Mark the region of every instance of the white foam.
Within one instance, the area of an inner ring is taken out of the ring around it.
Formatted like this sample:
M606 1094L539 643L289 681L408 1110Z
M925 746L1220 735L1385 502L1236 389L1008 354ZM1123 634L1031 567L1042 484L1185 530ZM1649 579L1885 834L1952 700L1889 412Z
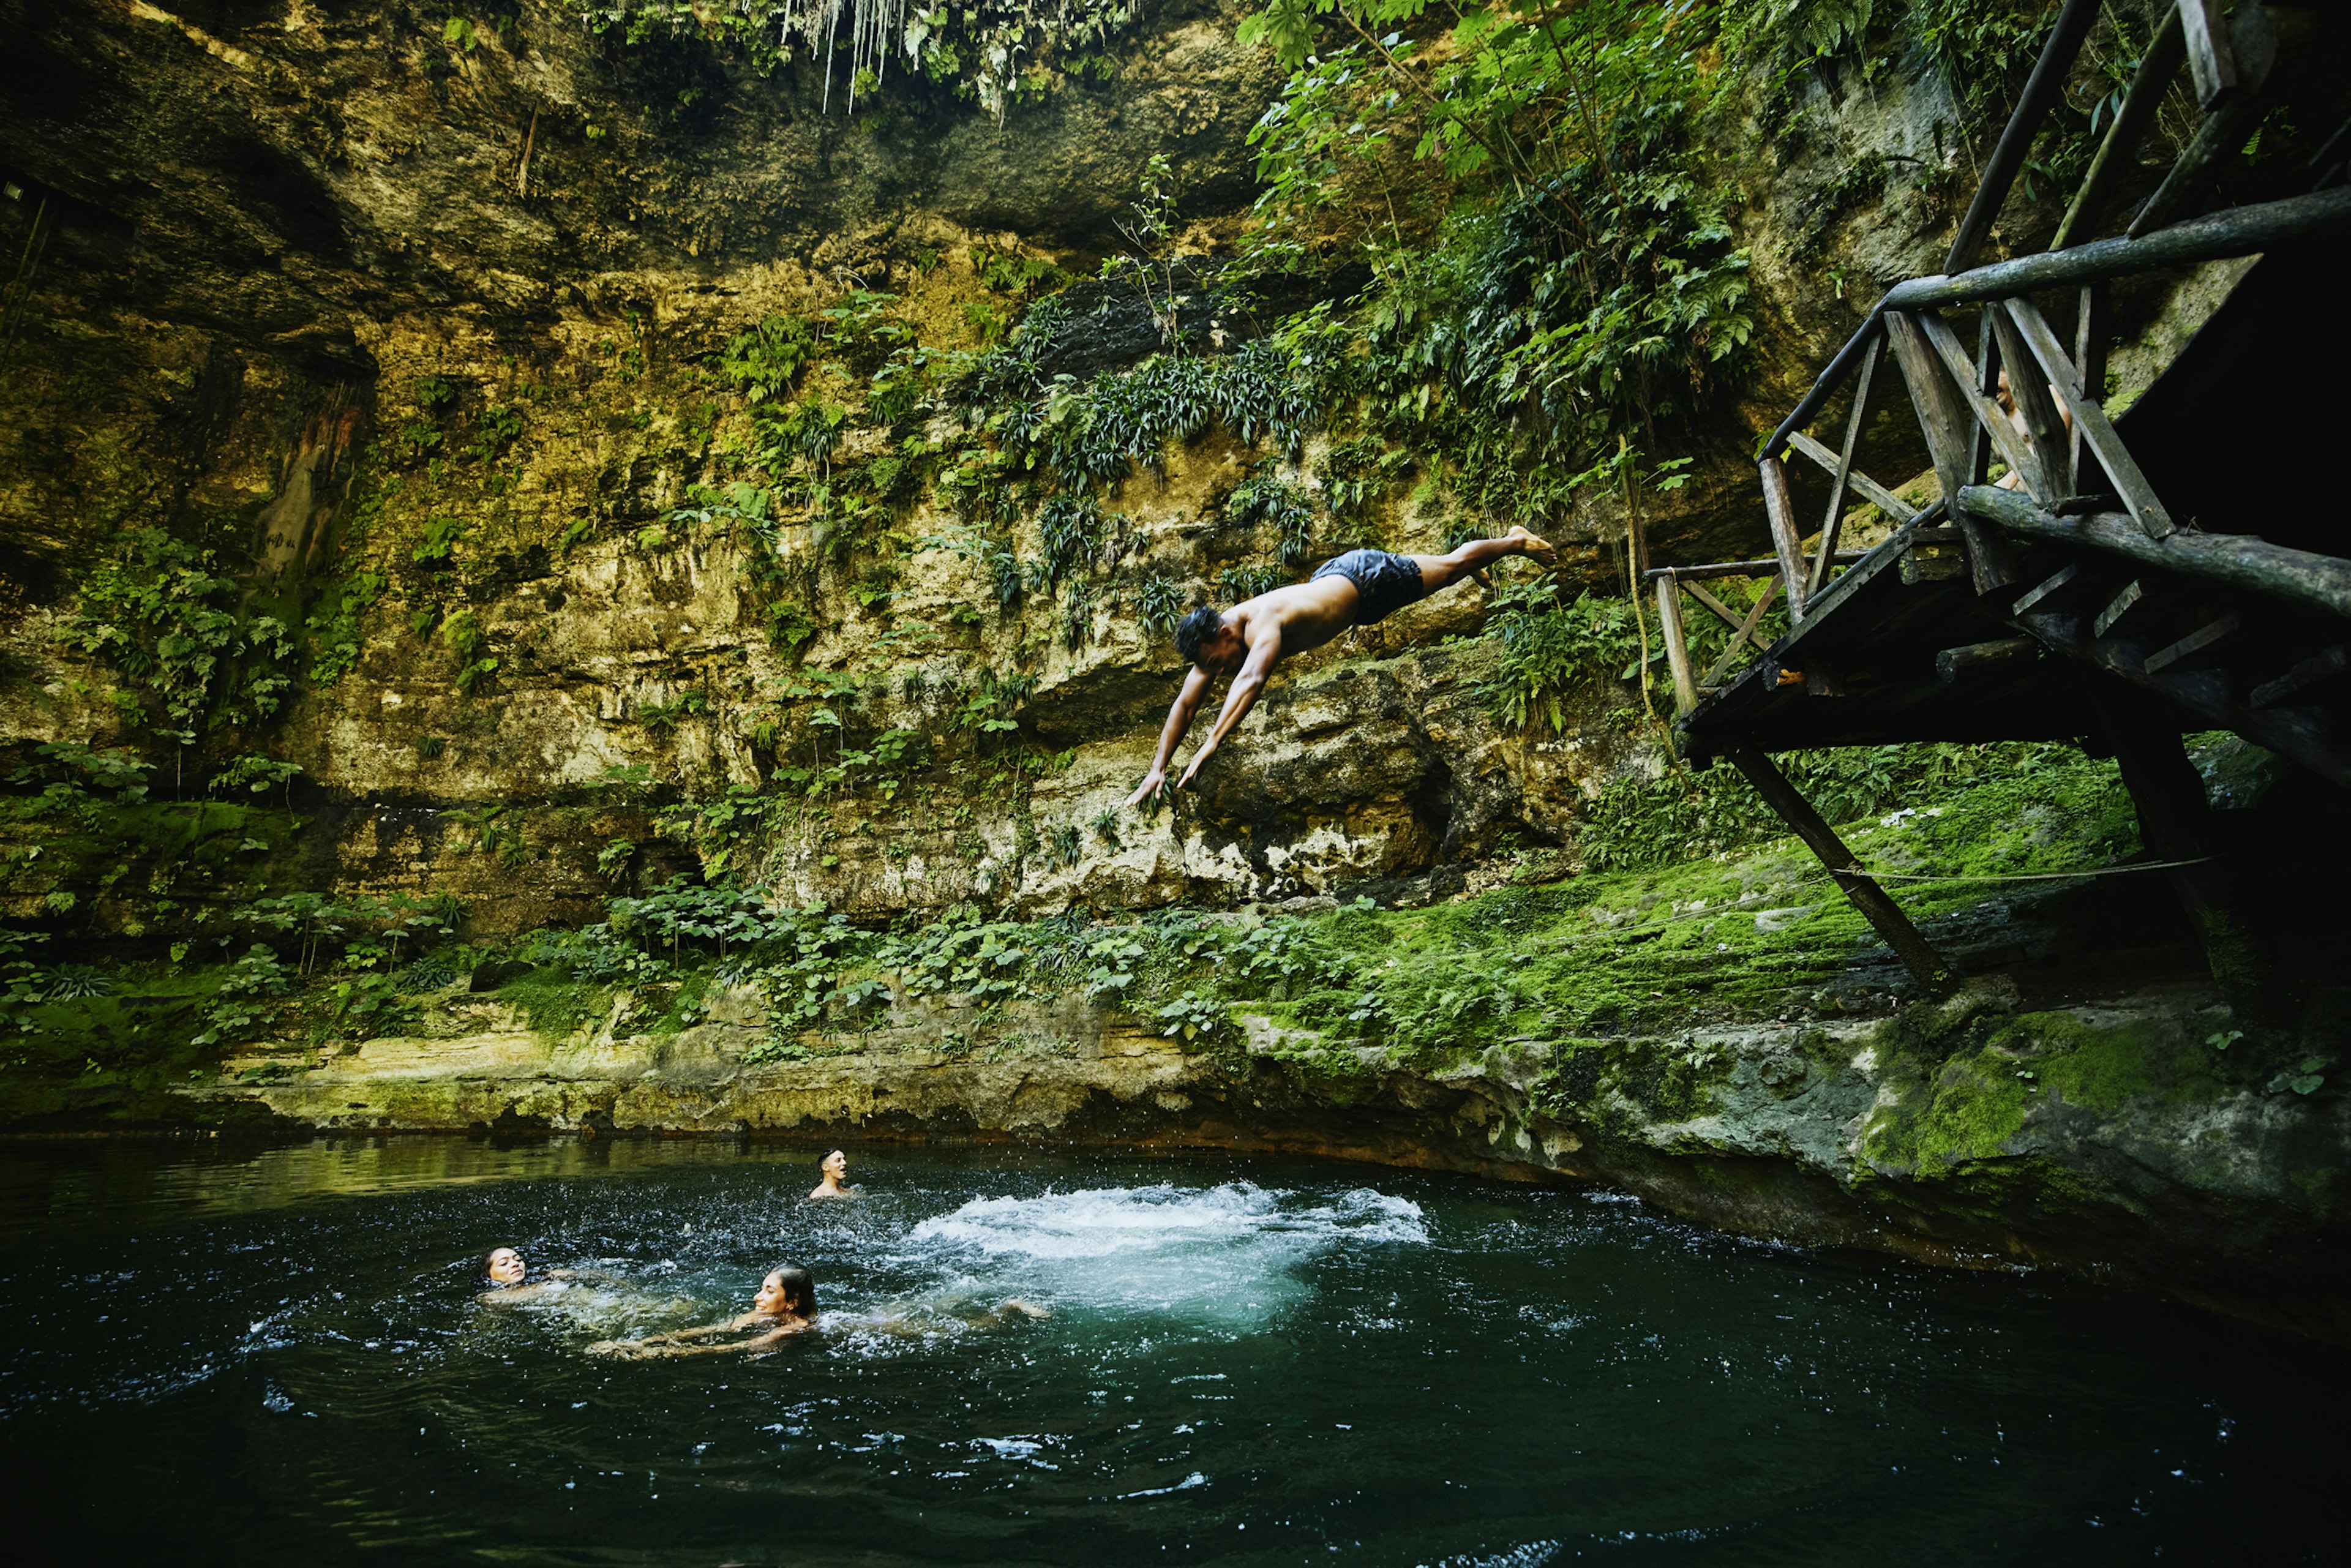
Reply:
M935 1262L953 1263L983 1288L1017 1287L1062 1302L1103 1311L1171 1311L1224 1318L1259 1318L1301 1290L1296 1266L1339 1246L1424 1245L1429 1240L1418 1205L1364 1187L1318 1204L1242 1181L1204 1189L1162 1185L1046 1193L1033 1197L981 1197L913 1227L906 1241Z

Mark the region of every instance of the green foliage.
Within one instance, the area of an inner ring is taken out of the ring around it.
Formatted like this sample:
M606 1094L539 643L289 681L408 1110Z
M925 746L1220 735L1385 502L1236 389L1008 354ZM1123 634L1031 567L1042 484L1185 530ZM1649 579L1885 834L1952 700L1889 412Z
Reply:
M731 339L721 352L719 373L738 389L754 406L782 400L802 371L817 355L817 335L815 326L801 317L780 313L768 315L749 331Z
M11 776L11 783L30 783L42 774L63 775L64 783L50 785L50 794L59 801L79 796L84 789L107 789L126 804L145 800L148 790L143 776L154 767L123 747L99 751L78 743L61 742L42 744L35 752L47 764L45 768L22 769Z
M213 1000L201 1010L205 1028L192 1042L202 1048L242 1039L248 1039L277 1011L273 999L287 995L292 983L277 954L267 945L256 943L233 965L219 985Z
M1312 503L1304 489L1268 472L1250 478L1236 488L1227 502L1227 517L1233 524L1246 528L1268 521L1274 526L1276 562L1282 572L1292 575L1305 563L1311 549L1314 520Z
M214 793L242 789L257 795L282 785L290 787L290 780L305 770L298 764L276 761L257 753L236 757L214 777L209 789Z
M528 845L518 823L507 821L509 808L504 805L454 809L443 815L460 831L450 844L455 852L487 855L509 869L520 866L528 858Z
M1379 281L1361 308L1362 352L1325 360L1332 391L1361 401L1374 433L1444 455L1473 503L1492 515L1524 519L1542 515L1620 435L1654 449L1665 426L1687 422L1751 336L1745 262L1706 182L1695 122L1707 99L1711 11L1668 0L1604 0L1541 15L1500 4L1462 6L1448 36L1402 37L1426 21L1417 0L1278 0L1241 26L1242 39L1268 41L1292 72L1281 98L1251 134L1265 190L1254 246L1261 266L1306 263L1337 219L1374 257ZM1442 173L1454 201L1432 244L1402 229L1378 169L1405 145ZM1352 41L1314 54L1318 17Z
M216 573L213 552L184 543L156 528L138 528L128 533L115 553L102 559L85 581L78 612L58 635L83 653L103 656L148 692L161 710L159 729L188 746L202 728L256 721L276 713L291 682L279 668L293 653L290 630L274 615L246 613L236 583Z
M1188 596L1183 582L1164 574L1155 573L1141 578L1135 584L1134 598L1137 619L1147 631L1160 636L1172 636L1176 625L1186 612Z
M1108 74L1103 50L1135 15L1128 0L1075 0L1049 11L1022 0L982 0L950 7L892 9L876 0L855 0L831 10L799 0L737 0L722 7L673 0L572 0L580 20L598 35L615 30L632 46L660 39L693 39L737 51L762 76L804 57L817 63L822 75L820 103L829 110L837 95L852 114L862 95L869 99L885 85L893 67L948 89L958 98L976 102L1002 124L1014 102L1043 95L1059 68L1075 76ZM838 94L833 80L836 54L844 68Z
M1559 735L1568 728L1567 702L1600 684L1637 674L1640 665L1639 638L1632 606L1623 598L1587 593L1566 602L1557 601L1548 582L1528 588L1504 591L1488 632L1501 644L1501 655L1484 688L1498 720L1516 729L1541 728Z
M424 565L446 565L453 562L456 545L466 530L467 525L464 519L455 517L434 517L427 521L410 556L413 562Z

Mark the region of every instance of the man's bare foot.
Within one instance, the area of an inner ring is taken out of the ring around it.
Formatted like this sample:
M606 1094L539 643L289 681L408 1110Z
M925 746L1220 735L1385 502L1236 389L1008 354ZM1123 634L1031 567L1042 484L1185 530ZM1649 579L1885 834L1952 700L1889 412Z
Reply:
M1544 539L1521 526L1513 526L1505 537L1507 540L1521 542L1523 553L1539 565L1547 569L1555 567L1559 561L1556 549Z

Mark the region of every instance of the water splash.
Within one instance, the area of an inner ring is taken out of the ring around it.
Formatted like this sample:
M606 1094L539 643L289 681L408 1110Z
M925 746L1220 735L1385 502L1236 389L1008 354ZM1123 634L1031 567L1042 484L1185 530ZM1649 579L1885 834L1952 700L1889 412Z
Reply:
M913 1227L905 1241L917 1254L959 1269L978 1286L1017 1287L1042 1294L1061 1304L1105 1312L1172 1312L1228 1319L1259 1319L1303 1291L1296 1266L1339 1246L1425 1245L1429 1241L1421 1209L1411 1201L1361 1187L1319 1202L1240 1181L1202 1190L1166 1185L1049 1192L1033 1197L981 1197Z

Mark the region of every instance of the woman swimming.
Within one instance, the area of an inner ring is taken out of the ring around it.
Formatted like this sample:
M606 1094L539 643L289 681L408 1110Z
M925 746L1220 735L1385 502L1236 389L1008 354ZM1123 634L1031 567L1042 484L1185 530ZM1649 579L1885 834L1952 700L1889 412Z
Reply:
M507 1302L534 1299L550 1291L576 1282L620 1283L612 1276L599 1271L561 1269L544 1270L536 1279L531 1278L526 1259L513 1247L498 1247L475 1262L473 1273L474 1281L484 1298Z
M630 1359L747 1353L771 1348L788 1336L809 1332L816 1327L817 1299L813 1279L804 1268L780 1264L766 1275L755 1297L751 1311L721 1323L657 1334L632 1341L601 1341L587 1346L588 1354ZM694 1343L726 1334L746 1334L749 1336L721 1343Z
M827 1155L820 1163L821 1181L808 1196L811 1199L850 1198L858 1196L858 1189L844 1185L848 1163L844 1150L835 1149Z

